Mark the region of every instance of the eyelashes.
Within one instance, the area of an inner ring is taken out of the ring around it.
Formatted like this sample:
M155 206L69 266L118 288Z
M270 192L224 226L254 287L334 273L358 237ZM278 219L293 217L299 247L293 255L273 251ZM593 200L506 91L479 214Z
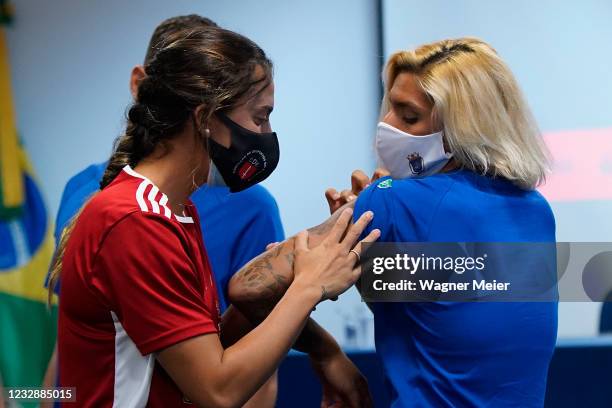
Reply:
M253 120L256 125L259 126L260 126L268 122L269 122L269 118L254 118Z

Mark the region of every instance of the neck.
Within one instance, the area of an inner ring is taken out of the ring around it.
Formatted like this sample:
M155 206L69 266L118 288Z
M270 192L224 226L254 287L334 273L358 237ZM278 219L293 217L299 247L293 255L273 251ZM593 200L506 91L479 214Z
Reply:
M168 198L168 202L172 211L177 214L183 214L183 207L191 194L205 181L204 177L208 171L208 161L205 153L201 145L192 134L182 133L173 138L163 147L159 146L152 154L138 163L134 170L151 180Z

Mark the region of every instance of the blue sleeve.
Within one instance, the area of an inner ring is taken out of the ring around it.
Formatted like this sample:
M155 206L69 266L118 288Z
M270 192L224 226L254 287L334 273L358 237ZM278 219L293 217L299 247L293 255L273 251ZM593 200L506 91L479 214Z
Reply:
M249 197L249 206L255 206L257 214L246 226L242 235L243 239L237 241L231 261L232 275L253 258L264 252L267 245L274 242L279 242L285 239L284 231L280 217L279 209L275 199L264 187L257 189L255 194Z
M393 179L386 177L378 180L360 194L355 205L354 221L367 210L373 211L374 215L373 220L364 233L365 234L376 228L382 232L378 242L415 242L428 240L429 232L439 204L454 181L446 177L431 176L424 179Z
M99 189L99 183L102 175L107 164L105 163L91 165L75 175L68 181L63 191L55 223L54 236L56 244L58 246L62 232L68 223L80 209L89 197ZM44 287L48 287L49 272L45 279ZM54 287L55 294L58 294L59 284Z
M393 212L390 199L389 198L390 192L388 191L391 187L393 180L389 177L384 177L371 184L368 188L361 192L356 201L353 216L354 222L363 214L367 211L372 211L374 215L371 223L365 229L360 239L362 239L374 229L378 229L382 232L378 241L387 241L391 240L393 227Z
M61 235L61 233L69 219L75 214L70 210L72 209L67 208L67 203L74 192L78 187L75 187L76 184L80 184L76 178L78 175L71 178L64 187L55 221L55 225L54 234L56 244L58 246Z
M58 211L56 218L54 235L58 244L61 233L71 218L75 215L85 202L89 196L99 189L99 183L107 163L92 164L75 175L68 181L63 191Z

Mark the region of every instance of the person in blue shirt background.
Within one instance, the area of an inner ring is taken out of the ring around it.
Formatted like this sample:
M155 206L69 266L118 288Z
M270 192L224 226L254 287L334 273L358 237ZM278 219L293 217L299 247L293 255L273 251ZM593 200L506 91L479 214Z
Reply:
M237 193L230 193L228 187L204 185L190 196L200 215L203 237L217 286L221 312L225 311L229 305L227 299L227 287L230 277L250 260L263 252L269 244L284 240L284 233L277 204L273 196L262 185L256 185ZM77 213L91 195L98 191L107 163L91 164L70 179L64 189L56 219L54 235L58 244L65 226ZM144 63L154 57L155 45L171 34L189 27L216 26L211 20L197 15L188 15L167 19L158 26L151 38ZM277 393L277 382L275 374L245 406L262 407L274 407ZM140 64L133 69L130 82L131 94L136 98L137 82L146 75ZM45 381L50 385L55 382L55 352L51 359ZM58 295L59 284L53 288Z

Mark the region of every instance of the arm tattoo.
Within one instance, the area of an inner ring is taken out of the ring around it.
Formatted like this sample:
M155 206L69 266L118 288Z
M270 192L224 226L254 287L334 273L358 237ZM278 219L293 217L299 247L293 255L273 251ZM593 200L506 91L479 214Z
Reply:
M286 243L283 243L261 255L245 265L237 274L234 278L239 283L250 290L256 290L260 289L265 293L269 294L267 297L277 294L279 290L286 289L288 285L286 277L281 274L276 272L273 263L282 251Z
M295 240L293 237L255 258L248 263L232 277L230 288L230 299L247 316L256 324L262 321L271 311L284 294L293 280L294 274L293 268L294 260L294 246ZM341 211L337 211L322 224L309 229L309 245L312 247L316 246L327 236L337 220ZM343 208L354 205L350 203Z

